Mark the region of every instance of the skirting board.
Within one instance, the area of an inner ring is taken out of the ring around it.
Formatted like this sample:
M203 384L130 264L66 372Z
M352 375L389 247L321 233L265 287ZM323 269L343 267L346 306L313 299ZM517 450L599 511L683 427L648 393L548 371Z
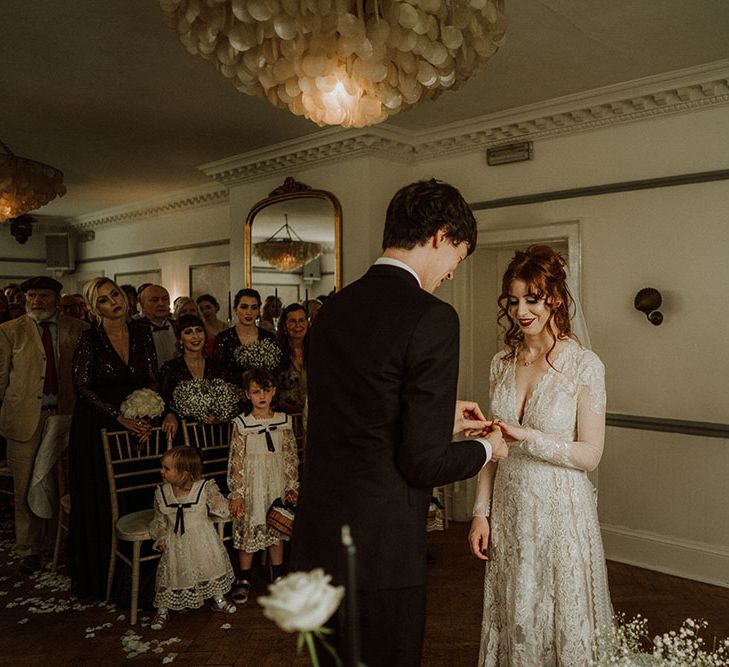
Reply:
M607 559L680 577L729 588L729 548L667 537L662 535L605 524L601 524L602 535Z

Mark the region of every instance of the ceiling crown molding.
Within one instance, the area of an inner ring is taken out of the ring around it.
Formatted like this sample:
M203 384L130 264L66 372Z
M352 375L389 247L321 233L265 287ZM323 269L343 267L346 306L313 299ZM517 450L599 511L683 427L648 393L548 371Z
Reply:
M535 140L648 119L660 115L682 113L711 106L729 103L729 60L605 87L448 125L429 131L413 132L386 124L355 130L328 129L305 138L279 144L262 151L253 151L198 167L205 173L226 186L253 181L328 161L374 155L399 162L413 162L476 151L518 140Z
M228 187L241 183L260 180L266 177L316 163L367 156L377 156L401 162L411 161L415 152L415 145L408 139L409 133L385 125L369 128L345 130L335 128L322 131L306 137L278 144L263 150L256 150L202 165L198 169Z
M150 218L187 209L191 209L227 203L229 194L227 189L220 189L218 185L213 188L208 185L187 190L163 197L154 198L145 202L127 205L90 214L76 218L70 221L71 226L78 230L83 231L95 230L101 227L136 220L142 218Z

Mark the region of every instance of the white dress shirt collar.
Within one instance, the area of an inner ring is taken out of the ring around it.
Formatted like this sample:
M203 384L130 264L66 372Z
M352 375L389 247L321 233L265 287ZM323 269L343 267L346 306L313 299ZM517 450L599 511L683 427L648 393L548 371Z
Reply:
M376 265L385 265L394 266L406 270L416 278L418 284L422 289L422 284L420 279L418 275L412 267L405 263L399 260L393 258L387 257L380 257L373 263Z

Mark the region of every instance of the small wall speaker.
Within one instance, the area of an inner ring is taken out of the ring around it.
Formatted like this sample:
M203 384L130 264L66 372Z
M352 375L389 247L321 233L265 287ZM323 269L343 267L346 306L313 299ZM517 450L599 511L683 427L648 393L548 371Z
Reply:
M45 235L46 253L46 268L50 270L73 270L75 267L75 263L73 239L69 233L50 233Z
M303 280L308 282L312 282L321 280L321 258L317 258L305 264L303 268Z

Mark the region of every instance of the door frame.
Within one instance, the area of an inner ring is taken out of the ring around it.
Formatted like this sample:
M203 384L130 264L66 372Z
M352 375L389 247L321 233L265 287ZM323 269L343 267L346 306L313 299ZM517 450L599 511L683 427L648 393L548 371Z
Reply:
M558 241L567 243L568 257L567 267L571 285L575 287L583 307L582 290L581 226L579 220L532 226L479 230L478 235L477 248L496 248L517 245L528 245ZM466 262L463 268L463 280L457 283L452 291L452 303L461 317L461 329L459 375L459 396L472 397L474 388L473 377L473 361L478 353L476 346L477 337L472 329L474 296L478 289L473 283L473 274L472 263Z

